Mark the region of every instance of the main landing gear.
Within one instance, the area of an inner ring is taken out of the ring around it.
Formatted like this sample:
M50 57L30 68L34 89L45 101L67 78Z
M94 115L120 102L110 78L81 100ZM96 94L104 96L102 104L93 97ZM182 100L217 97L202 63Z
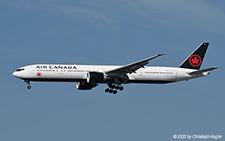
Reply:
M27 84L27 89L31 89L30 81L26 80L25 81Z
M110 93L117 94L117 90L123 91L122 90L125 88L123 86L119 85L108 84L109 88L105 89L106 94L107 93Z

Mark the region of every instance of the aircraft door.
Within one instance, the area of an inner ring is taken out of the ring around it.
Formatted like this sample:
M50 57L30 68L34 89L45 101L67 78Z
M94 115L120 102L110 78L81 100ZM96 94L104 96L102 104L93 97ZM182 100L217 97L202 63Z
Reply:
M177 70L174 70L173 73L175 81L177 80L178 74Z
M64 71L65 70L60 70L59 73L61 75L63 75Z
M35 69L32 69L31 72L31 74L35 74Z
M140 77L143 77L143 71L140 71L139 74Z

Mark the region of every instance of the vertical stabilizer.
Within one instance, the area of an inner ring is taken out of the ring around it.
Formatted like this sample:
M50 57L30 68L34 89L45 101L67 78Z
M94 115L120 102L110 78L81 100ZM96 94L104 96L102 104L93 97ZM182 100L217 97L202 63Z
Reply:
M188 58L178 67L183 68L195 69L199 70L203 61L206 51L208 47L209 43L203 42Z

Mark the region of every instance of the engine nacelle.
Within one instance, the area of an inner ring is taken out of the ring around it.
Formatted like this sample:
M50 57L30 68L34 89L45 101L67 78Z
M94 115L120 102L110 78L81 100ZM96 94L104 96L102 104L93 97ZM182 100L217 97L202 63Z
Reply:
M97 86L97 84L95 83L89 83L81 82L77 82L76 86L78 90L91 90L92 88Z
M87 82L90 83L101 83L105 81L106 79L106 78L105 74L98 72L89 72L87 75Z

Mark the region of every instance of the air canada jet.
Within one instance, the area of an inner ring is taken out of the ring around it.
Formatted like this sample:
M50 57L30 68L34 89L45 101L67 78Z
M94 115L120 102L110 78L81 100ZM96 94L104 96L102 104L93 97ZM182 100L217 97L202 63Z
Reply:
M203 61L206 51L208 47L209 43L203 42L194 52L190 54L187 58L179 67L154 67L146 66L149 62L149 61L165 54L166 53L161 53L151 57L123 66L116 66L94 65L72 65L50 64L38 64L25 66L20 68L13 72L13 76L14 76L23 80L28 84L27 88L31 89L30 81L37 81L60 82L76 82L76 86L78 90L90 90L95 87L99 84L107 84L108 86L105 90L106 93L111 93L116 94L118 90L122 91L124 88L121 84L137 83L141 83L160 84L169 83L187 80L200 77L207 76L211 70L217 69L219 67L213 67L199 70Z

